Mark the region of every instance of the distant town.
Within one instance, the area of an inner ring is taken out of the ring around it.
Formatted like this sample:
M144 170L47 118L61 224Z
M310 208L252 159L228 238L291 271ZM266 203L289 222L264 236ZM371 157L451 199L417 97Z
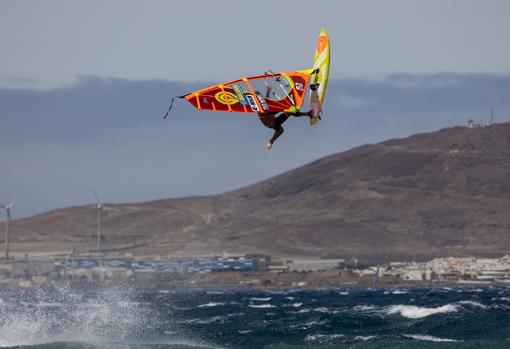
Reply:
M359 266L356 260L332 259L303 260L297 259L273 259L270 255L254 254L189 257L134 257L129 254L121 255L97 253L71 253L67 255L15 258L0 260L0 289L30 288L57 281L68 281L85 285L127 282L142 288L182 286L225 286L248 287L290 287L353 286L405 284L440 283L476 284L480 285L497 283L510 285L510 255L499 258L486 258L464 257L437 258L424 263L408 262L394 262L386 264L370 266Z

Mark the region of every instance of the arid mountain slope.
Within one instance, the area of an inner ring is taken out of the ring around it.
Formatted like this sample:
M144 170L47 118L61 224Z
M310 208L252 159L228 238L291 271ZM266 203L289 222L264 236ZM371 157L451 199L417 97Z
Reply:
M142 254L191 254L260 252L280 256L357 258L369 262L403 259L421 260L437 256L468 255L492 256L510 253L510 122L482 128L457 127L361 147L329 156L256 184L217 196L171 199L145 203L110 205L113 209L104 211L104 247ZM13 222L15 250L39 250L92 249L95 242L96 223L94 206L90 205L57 210Z

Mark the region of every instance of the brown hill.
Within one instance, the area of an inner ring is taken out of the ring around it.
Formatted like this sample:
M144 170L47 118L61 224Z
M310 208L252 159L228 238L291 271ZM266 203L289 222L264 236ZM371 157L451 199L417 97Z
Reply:
M112 209L103 211L104 249L129 251L138 254L174 254L185 255L230 252L236 253L257 252L290 257L356 257L369 262L403 259L422 260L437 256L468 255L491 256L506 254L510 251L510 122L483 128L456 127L360 147L323 158L296 169L245 188L215 196L172 199L144 203L109 205ZM54 251L74 248L80 250L94 249L96 226L94 206L89 205L56 210L13 222L14 248L18 251Z

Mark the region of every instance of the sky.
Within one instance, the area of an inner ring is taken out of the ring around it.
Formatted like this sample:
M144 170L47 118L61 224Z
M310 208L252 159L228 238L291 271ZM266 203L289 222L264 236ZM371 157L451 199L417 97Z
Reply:
M0 1L0 178L0 203L16 200L15 217L27 216L56 208L94 202L93 188L105 202L133 202L180 196L216 194L256 182L329 154L349 149L360 145L466 123L470 117L482 123L488 121L491 107L495 110L496 121L510 121L510 47L508 43L510 3L506 1L263 1L251 2L229 1L19 1ZM309 68L320 27L328 29L332 45L331 77L322 121L312 129L304 119L291 119L285 125L285 133L270 153L263 146L272 133L253 116L224 113L198 112L183 101L177 101L170 118L162 120L171 96L244 75L256 75L270 68L275 72Z

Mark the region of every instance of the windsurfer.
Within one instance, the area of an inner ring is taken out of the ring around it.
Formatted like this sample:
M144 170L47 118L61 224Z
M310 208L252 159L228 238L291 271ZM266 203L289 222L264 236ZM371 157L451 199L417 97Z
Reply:
M306 112L283 112L275 114L276 113L258 113L258 116L263 125L267 127L275 130L271 139L267 142L266 147L270 151L276 139L282 135L284 131L282 124L291 116L298 117L305 116L314 117L314 112L313 108ZM317 95L318 83L310 85L311 93Z

